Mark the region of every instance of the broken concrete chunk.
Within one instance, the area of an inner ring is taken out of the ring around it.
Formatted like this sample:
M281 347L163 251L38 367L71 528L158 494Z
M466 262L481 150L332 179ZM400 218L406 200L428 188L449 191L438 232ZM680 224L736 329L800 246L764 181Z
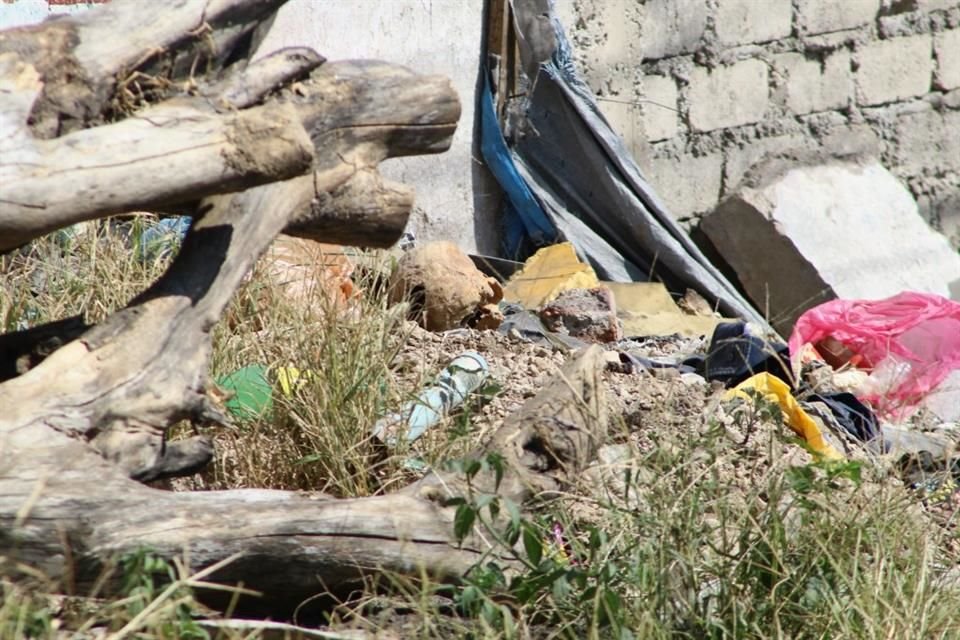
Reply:
M960 258L944 236L932 230L920 216L914 198L894 176L875 161L850 162L784 167L782 160L759 166L747 181L702 221L701 229L737 275L747 294L781 334L788 335L796 319L807 309L836 297L855 299L881 299L905 290L935 293L951 298L951 285L960 281Z
M548 330L568 335L592 342L603 343L616 342L622 338L622 331L617 316L613 295L608 287L600 286L589 289L573 289L560 293L555 300L542 308L540 314L541 319Z
M504 288L504 300L517 303L528 309L536 309L553 300L563 291L574 289L586 289L598 286L598 280L593 268L579 260L572 244L567 242L542 248L526 261L524 267L509 280Z
M442 331L457 328L464 325L487 329L495 329L503 319L495 304L503 298L501 286L496 280L481 273L470 259L452 242L441 241L429 243L411 250L404 254L391 281L389 302L396 303L406 299L412 303L412 316L425 328L432 331Z

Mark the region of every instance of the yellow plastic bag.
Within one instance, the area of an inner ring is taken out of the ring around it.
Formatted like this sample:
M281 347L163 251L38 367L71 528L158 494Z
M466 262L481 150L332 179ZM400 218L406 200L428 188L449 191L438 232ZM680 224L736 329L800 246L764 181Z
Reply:
M765 399L779 406L787 423L795 433L804 439L813 451L828 460L841 460L845 457L826 441L818 425L800 406L792 394L788 385L781 379L769 373L763 372L750 377L725 394L725 399L739 398L752 399L746 391L751 389L762 394Z
M290 366L285 367L278 367L275 372L277 381L284 395L289 397L293 394L295 390L302 386L315 377L315 372L308 369L301 369Z

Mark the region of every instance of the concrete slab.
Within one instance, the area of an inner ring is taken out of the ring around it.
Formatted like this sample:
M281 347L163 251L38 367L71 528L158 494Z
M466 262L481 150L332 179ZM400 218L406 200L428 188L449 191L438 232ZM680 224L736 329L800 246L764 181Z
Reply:
M960 256L950 246L946 237L930 228L920 216L917 205L907 189L890 172L874 161L805 165L776 160L753 171L741 187L704 218L700 228L736 274L747 294L781 334L788 335L797 317L808 308L835 297L862 299L883 298L905 290L932 292L951 298L951 284L960 284Z

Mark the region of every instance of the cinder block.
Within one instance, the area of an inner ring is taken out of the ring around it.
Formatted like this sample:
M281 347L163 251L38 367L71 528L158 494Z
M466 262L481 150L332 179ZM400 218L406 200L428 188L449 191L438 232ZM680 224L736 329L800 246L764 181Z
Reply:
M832 156L836 157L865 156L879 157L881 150L881 141L876 132L867 124L841 125L830 130L827 134L822 137L821 142L823 149Z
M828 56L825 60L811 59L800 53L788 53L777 56L776 63L782 68L786 78L787 106L792 113L797 115L846 107L853 93L853 86L849 52L840 50Z
M762 120L767 110L769 94L767 65L760 60L750 59L729 66L719 67L711 71L701 67L695 68L691 74L689 94L689 118L691 126L698 131L705 131L748 124Z
M934 51L937 63L936 71L934 77L934 83L937 88L943 90L949 90L960 87L960 28L935 34L934 39Z
M625 99L620 98L610 99L598 98L601 110L613 129L623 140L629 151L635 158L647 153L647 141L645 136L641 105L636 103L629 96Z
M925 94L930 91L933 68L933 58L931 54L932 39L929 34L896 38L870 43L860 48L858 54L860 65L856 78L861 104L874 105L897 101Z
M643 58L648 59L655 59L694 51L703 36L707 22L707 3L702 0L648 0L640 6L643 46Z
M875 19L880 8L880 0L801 0L798 4L797 24L801 34L818 34L856 28L865 25Z
M830 161L824 165L794 167L778 171L728 198L702 220L700 227L733 270L757 307L767 311L774 327L786 336L801 312L829 298L883 298L905 290L937 293L949 297L951 284L960 281L960 256L950 246L946 238L931 229L920 216L911 194L892 174L876 163L862 165Z
M894 168L898 173L908 176L917 176L926 173L939 173L960 172L960 136L956 135L960 128L960 111L951 111L939 112L930 110L925 112L902 115L896 122L896 143L893 147Z
M956 0L915 0L917 9L919 10L928 12L933 11L946 11L960 7L960 1Z
M639 18L639 11L632 0L609 0L595 5L567 7L573 11L561 11L564 26L569 29L569 35L574 43L574 50L585 79L595 93L615 93L625 85L629 92L633 77L626 69L630 69L642 54L642 39ZM575 4L571 2L556 3L561 7Z
M816 148L815 142L801 134L789 134L758 139L742 147L729 147L726 152L726 161L724 167L724 195L737 188L746 173L754 166L768 158L788 153L794 153L812 151Z
M676 83L672 78L665 76L650 75L644 77L643 84L642 120L645 133L648 141L658 141L673 137L679 133L679 128L677 108L678 91Z
M791 35L793 10L791 0L724 0L718 4L715 20L716 33L721 43L727 46L765 42L785 37Z
M642 166L644 175L667 206L674 219L684 219L709 210L715 206L719 198L722 174L722 157L718 153L705 156L697 157L690 155L683 155L678 158L664 158L648 160Z

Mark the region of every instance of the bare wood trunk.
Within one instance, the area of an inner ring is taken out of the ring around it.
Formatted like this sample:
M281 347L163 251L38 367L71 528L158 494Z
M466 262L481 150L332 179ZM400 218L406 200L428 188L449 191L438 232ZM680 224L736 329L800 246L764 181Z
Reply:
M183 418L202 423L226 420L209 390L210 331L256 259L283 229L326 241L386 247L400 235L412 205L412 190L382 180L376 166L389 157L445 151L459 119L459 103L448 82L381 62L326 63L310 50L287 50L256 64L244 64L253 43L282 0L182 0L172 5L116 1L84 16L0 34L0 251L77 220L148 206L175 208L193 214L195 221L168 273L125 307L92 329L73 321L36 328L0 343L16 374L0 386L0 554L62 579L69 588L88 586L113 557L148 546L167 558L184 555L192 569L208 567L238 553L213 579L263 590L275 602L293 603L328 588L347 588L369 572L386 570L415 575L422 569L442 579L457 579L491 549L481 536L454 542L450 499L477 491L498 491L518 503L559 488L587 463L606 426L598 377L602 362L598 349L586 351L496 434L487 450L502 454L507 469L498 488L491 473L467 480L452 474L434 474L394 495L337 501L325 496L261 490L171 494L136 482L193 472L212 458L211 444L201 436L168 443L166 429ZM119 122L102 124L133 105L140 109Z
M179 0L174 3L112 2L66 19L48 20L38 25L0 31L0 56L34 66L43 83L43 90L32 108L31 130L38 138L50 138L102 123L107 118L145 98L174 93L206 76L215 76L231 63L244 64L258 42L257 34L271 22L276 12L287 0Z
M416 577L421 569L440 579L456 580L491 548L481 537L469 537L461 547L452 537L454 508L446 506L448 499L467 494L465 479L452 474L437 473L395 495L347 500L291 492L256 490L174 493L148 488L124 477L120 471L91 452L80 442L48 429L45 440L34 448L17 445L15 434L4 432L3 459L10 461L0 480L0 553L74 583L78 589L89 585L107 560L145 545L167 558L185 556L194 570L206 567L238 553L240 557L212 577L221 584L242 584L270 595L261 606L296 603L327 588L337 590L354 586L364 576L383 569ZM598 383L603 353L595 346L567 364L554 382L530 401L498 431L487 450L504 454L507 469L499 493L521 504L540 493L561 488L567 478L576 477L590 460L596 443L604 439L606 425L603 392ZM491 474L474 478L474 491L492 491L494 482Z
M295 105L318 147L315 152L317 169L305 179L265 185L239 193L211 197L198 204L197 218L180 252L165 276L126 308L51 355L40 366L0 386L0 406L16 406L3 421L11 430L40 420L65 433L93 440L101 453L121 464L134 478L149 479L162 454L162 434L168 425L185 418L204 422L225 420L207 396L206 366L210 349L209 332L252 264L280 232L292 223L338 242L364 230L363 211L346 210L343 224L330 207L305 208L314 200L337 199L340 192L351 194L357 181L370 180L381 160L419 148L429 150L449 144L460 108L446 80L416 76L394 65L345 63L320 67L306 84L315 92L310 96L370 96L376 100L308 100ZM412 202L407 191L399 190L399 197L386 198L383 191L373 192L367 212L374 221L365 245L388 246L400 236ZM53 376L59 376L55 391L49 384Z

